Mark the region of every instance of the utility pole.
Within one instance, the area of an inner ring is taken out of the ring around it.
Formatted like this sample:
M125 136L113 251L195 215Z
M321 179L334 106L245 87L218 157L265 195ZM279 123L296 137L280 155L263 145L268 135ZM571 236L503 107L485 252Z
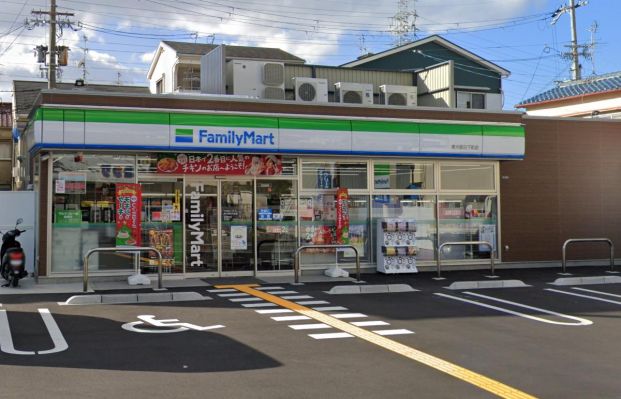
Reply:
M578 49L583 46L578 45L575 10L579 7L589 4L587 0L579 0L576 5L575 0L569 0L569 4L558 8L553 14L551 24L554 25L563 13L570 13L571 38L570 53L565 55L572 60L571 70L572 74L572 80L581 80L581 66L579 60L580 55Z
M72 28L72 23L66 19L61 21L57 20L57 16L70 17L75 15L72 13L57 12L56 7L56 0L51 0L49 11L32 11L32 14L39 17L42 15L49 15L49 19L48 21L37 18L33 21L27 21L27 26L31 29L37 26L49 23L49 46L47 51L49 56L48 63L48 89L52 89L56 87L57 56L58 50L56 45L57 29L58 24L62 35L62 27L66 25Z

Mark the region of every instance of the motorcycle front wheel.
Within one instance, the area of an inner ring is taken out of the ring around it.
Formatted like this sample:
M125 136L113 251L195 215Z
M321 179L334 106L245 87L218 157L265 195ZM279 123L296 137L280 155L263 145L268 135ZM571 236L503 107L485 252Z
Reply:
M17 287L19 282L19 279L18 278L14 276L14 278L13 276L11 281L11 283L10 281L12 287Z

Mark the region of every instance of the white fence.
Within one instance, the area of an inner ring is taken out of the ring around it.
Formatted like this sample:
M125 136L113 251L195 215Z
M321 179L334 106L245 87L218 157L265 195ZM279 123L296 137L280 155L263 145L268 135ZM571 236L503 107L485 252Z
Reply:
M23 222L19 227L23 230L27 230L18 239L22 246L26 255L26 268L29 273L34 272L36 225L35 196L35 192L31 191L0 191L0 230L2 233L14 228L16 219L23 218Z

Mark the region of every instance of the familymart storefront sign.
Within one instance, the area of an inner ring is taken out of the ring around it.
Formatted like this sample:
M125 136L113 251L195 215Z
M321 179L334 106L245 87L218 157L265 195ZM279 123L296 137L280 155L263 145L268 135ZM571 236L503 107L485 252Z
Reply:
M403 121L390 120L302 118L238 115L173 113L119 110L77 109L56 109L43 107L38 110L34 121L25 135L29 148L137 149L171 151L231 152L362 155L490 158L503 159L523 159L525 146L524 127L514 124L500 124Z

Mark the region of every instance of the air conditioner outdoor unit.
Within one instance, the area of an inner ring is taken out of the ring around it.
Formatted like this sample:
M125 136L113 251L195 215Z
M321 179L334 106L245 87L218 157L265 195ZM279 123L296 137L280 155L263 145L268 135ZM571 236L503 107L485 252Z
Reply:
M380 97L381 103L387 105L402 106L413 107L417 105L417 86L392 85L380 85Z
M285 100L284 69L284 63L258 61L232 60L227 63L227 94L250 96L264 99L281 100Z
M372 105L373 103L373 85L364 83L339 82L334 84L336 89L335 96L340 103Z
M299 102L316 103L328 103L328 84L327 79L317 78L296 77L293 78L295 90L295 100Z

